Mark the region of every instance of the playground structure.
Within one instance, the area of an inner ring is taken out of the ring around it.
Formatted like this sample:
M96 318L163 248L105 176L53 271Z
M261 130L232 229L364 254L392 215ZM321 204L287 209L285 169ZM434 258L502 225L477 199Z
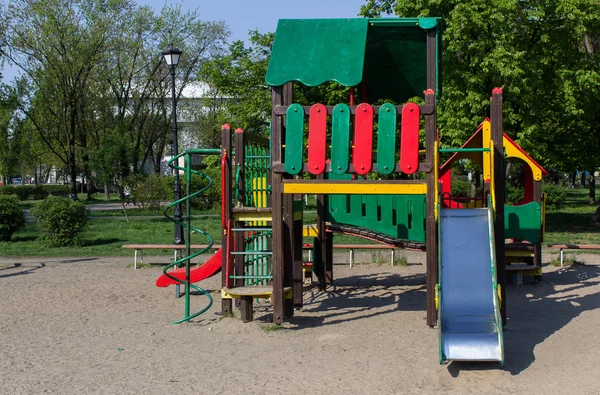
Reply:
M190 260L203 251L192 254L188 246L186 256L172 264L185 264L177 276L166 268L160 284L184 283L186 291L186 316L177 322L186 321L204 312L189 314L189 289L202 290L190 283L217 273L219 256L222 279L222 314L233 314L233 300L238 298L242 321L252 321L255 298L270 298L273 305L273 323L280 324L303 305L303 236L315 236L312 268L323 291L334 281L332 256L334 232L348 233L403 248L426 250L427 274L427 326L438 326L440 337L440 360L476 360L503 361L502 327L506 322L506 257L527 258L537 271L541 260L539 247L543 231L543 217L539 181L544 170L502 132L502 89L493 89L489 117L462 148L441 148L436 121L436 102L441 90L439 78L440 22L438 18L402 19L369 19L280 20L265 81L272 89L273 106L270 139L254 136L224 124L220 151L222 168L222 250L198 269L190 269ZM451 163L459 158L477 161L485 177L484 197L461 202L451 196ZM315 86L332 80L349 88L349 104L303 106L293 101L293 83ZM505 206L505 157L519 157L529 164L523 205ZM317 221L314 232L303 228L303 194L317 195ZM189 154L202 154L200 150L186 152L186 173L189 178ZM440 155L454 154L444 165L440 165ZM517 240L512 247L505 247L505 236ZM414 101L424 92L423 105ZM200 231L190 226L188 213L187 231Z

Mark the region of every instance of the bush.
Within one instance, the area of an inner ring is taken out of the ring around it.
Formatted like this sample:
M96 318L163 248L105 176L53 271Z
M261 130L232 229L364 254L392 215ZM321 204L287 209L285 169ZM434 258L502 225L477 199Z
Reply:
M149 176L137 175L129 178L126 183L131 189L131 199L144 210L160 210L169 202L173 200L173 189L169 187L168 183L174 179L171 178L161 177L154 175Z
M451 188L451 193L452 197L464 197L462 198L470 197L471 193L471 184L469 181L457 180L453 179L452 181Z
M35 200L42 200L46 198L48 196L49 192L47 190L46 191L42 185L35 185L32 189L31 197Z
M17 199L13 196L0 196L0 241L10 241L13 234L15 232L22 228L25 223L24 211L20 207Z
M518 187L510 186L510 185L507 187L506 204L509 204L514 205L519 203L523 200L524 196L524 191L522 188Z
M57 247L79 245L82 243L81 233L87 229L88 213L88 209L83 203L64 197L49 196L32 209L32 214L40 227L50 241L51 245Z
M567 196L567 190L564 188L556 185L550 184L542 184L542 191L546 197L546 204L547 208L555 208L563 202L564 202Z
M34 188L29 185L22 185L15 188L15 193L21 201L29 199L32 193L33 189Z
M61 196L68 197L70 193L70 186L66 185L43 185L42 187L44 191L48 194L49 194L53 196Z
M15 193L16 188L14 186L10 185L2 185L4 186L0 186L0 195L14 195Z

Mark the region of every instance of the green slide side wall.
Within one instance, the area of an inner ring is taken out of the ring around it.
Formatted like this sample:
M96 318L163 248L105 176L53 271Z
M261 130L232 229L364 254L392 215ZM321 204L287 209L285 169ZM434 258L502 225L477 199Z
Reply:
M517 206L510 206L506 205L504 210L505 220L505 237L525 240L534 243L541 241L542 234L542 226L541 207L539 203L535 202L531 202L526 204Z

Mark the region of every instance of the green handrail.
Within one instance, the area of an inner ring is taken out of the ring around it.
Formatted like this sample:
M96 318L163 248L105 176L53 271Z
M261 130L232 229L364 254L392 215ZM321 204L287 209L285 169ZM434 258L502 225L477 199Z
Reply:
M186 196L170 204L163 210L163 214L171 221L186 228L186 253L184 257L176 260L168 265L163 270L163 274L167 277L180 284L183 284L185 288L185 316L182 318L173 322L173 324L177 324L189 321L207 311L213 305L213 299L209 293L196 285L190 283L190 260L210 250L214 243L213 238L206 232L198 228L191 225L191 209L190 200L208 189L212 186L213 182L212 178L205 174L199 171L191 169L191 156L195 154L204 155L221 155L221 149L191 149L183 152L169 160L168 165L175 171L184 170L186 179ZM190 315L190 287L204 295L208 298L208 304L201 310ZM198 233L204 236L208 239L208 243L206 247L192 254L190 250L191 242L190 240L192 232ZM168 210L183 202L186 202L186 219L184 224L168 214ZM197 191L190 194L192 173L208 179L208 185ZM168 272L169 269L185 262L185 267L186 273L185 280L181 280L172 276ZM185 157L185 167L180 167L173 163L181 157Z
M490 152L490 148L440 148L439 151L441 153L459 153L478 152Z

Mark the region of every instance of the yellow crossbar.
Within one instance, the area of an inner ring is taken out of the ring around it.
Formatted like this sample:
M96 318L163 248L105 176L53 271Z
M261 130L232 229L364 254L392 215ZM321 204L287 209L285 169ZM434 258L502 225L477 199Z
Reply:
M383 182L361 183L356 181L353 183L299 183L288 182L284 183L284 194L408 194L419 195L426 194L427 188L425 183L412 183L408 184L402 183L387 183Z
M249 212L247 213L240 212L236 213L233 213L233 219L237 221L261 221L270 222L272 221L272 217L271 213L259 213L261 212L255 213Z

